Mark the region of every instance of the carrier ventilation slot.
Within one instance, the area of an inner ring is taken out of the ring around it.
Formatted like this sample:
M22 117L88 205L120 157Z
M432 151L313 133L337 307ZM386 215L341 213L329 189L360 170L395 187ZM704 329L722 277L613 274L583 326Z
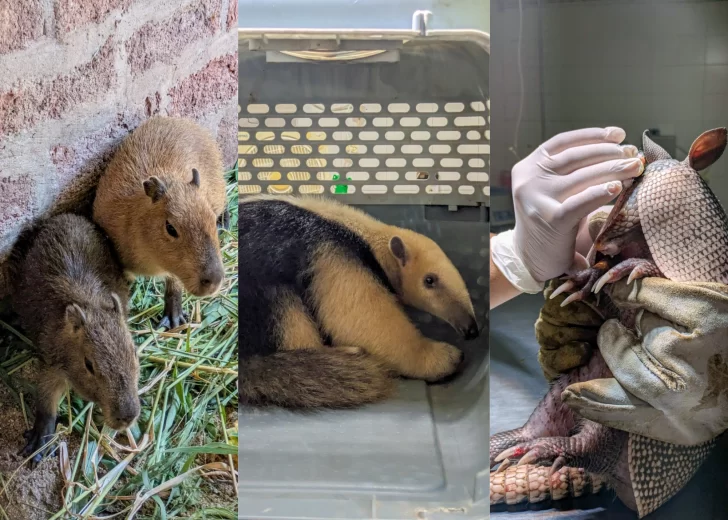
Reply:
M241 196L260 194L319 194L337 197L350 204L375 203L403 204L422 203L457 205L484 204L489 197L490 137L490 101L451 102L333 103L253 103L239 107L239 192Z

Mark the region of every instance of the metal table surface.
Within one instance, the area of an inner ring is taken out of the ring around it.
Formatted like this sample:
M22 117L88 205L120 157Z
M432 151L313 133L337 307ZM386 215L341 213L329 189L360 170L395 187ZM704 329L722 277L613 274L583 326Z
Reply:
M534 325L543 302L543 295L523 295L491 311L490 330L490 396L490 428L491 434L523 425L548 388L537 361L538 346L534 336ZM728 480L726 476L728 465L728 439L724 436L718 447L687 486L660 509L644 519L673 520L695 518L715 520L728 519ZM531 520L543 518L565 520L585 520L590 519L629 520L637 518L637 514L629 510L611 493L583 501L567 501L555 507L551 504L540 510L516 508L506 511L491 511L491 518L495 520Z

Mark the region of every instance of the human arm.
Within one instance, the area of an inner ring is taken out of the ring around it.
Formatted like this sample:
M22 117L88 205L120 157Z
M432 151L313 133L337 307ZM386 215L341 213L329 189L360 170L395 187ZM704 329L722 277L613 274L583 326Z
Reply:
M585 228L585 217L609 202L621 192L623 184L643 173L643 164L637 157L637 149L633 146L620 146L626 135L622 129L610 127L582 129L559 134L546 142L514 167L512 173L512 187L516 224L515 229L491 236L491 309L522 292L535 293L542 291L547 280L563 274L575 267L585 267L584 255L577 251L577 237Z

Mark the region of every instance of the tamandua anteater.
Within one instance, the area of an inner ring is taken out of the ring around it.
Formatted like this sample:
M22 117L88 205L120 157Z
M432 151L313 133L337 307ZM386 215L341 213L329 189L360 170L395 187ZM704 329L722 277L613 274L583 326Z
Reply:
M274 405L291 408L352 407L386 398L395 391L395 374L434 382L454 373L463 359L462 352L454 346L424 337L406 315L402 304L417 308L445 320L468 340L480 334L468 290L457 269L433 240L415 232L382 223L360 210L323 198L259 196L246 199L239 204L239 253L242 260L239 275L240 305L240 388L243 404L258 406Z

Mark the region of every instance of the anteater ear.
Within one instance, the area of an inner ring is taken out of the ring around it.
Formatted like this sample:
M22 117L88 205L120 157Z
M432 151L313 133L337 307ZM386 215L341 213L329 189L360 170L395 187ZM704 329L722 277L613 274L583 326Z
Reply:
M114 311L118 313L119 314L123 314L123 308L122 303L118 295L117 294L112 292L111 295L113 307Z
M697 171L703 170L711 165L719 159L725 150L727 141L727 132L726 128L718 128L704 132L698 137L691 146L686 162L691 167Z
M85 326L86 322L86 316L84 312L78 304L74 303L70 304L66 307L65 316L66 322L72 326L75 331Z
M147 196L151 198L153 203L157 202L167 193L167 188L163 181L155 176L153 176L143 182L144 189Z
M200 178L198 170L193 168L192 171L192 179L191 184L196 187L200 187Z
M408 260L408 255L404 243L400 237L395 236L390 239L389 246L390 250L393 255L399 262L402 267L404 267Z

